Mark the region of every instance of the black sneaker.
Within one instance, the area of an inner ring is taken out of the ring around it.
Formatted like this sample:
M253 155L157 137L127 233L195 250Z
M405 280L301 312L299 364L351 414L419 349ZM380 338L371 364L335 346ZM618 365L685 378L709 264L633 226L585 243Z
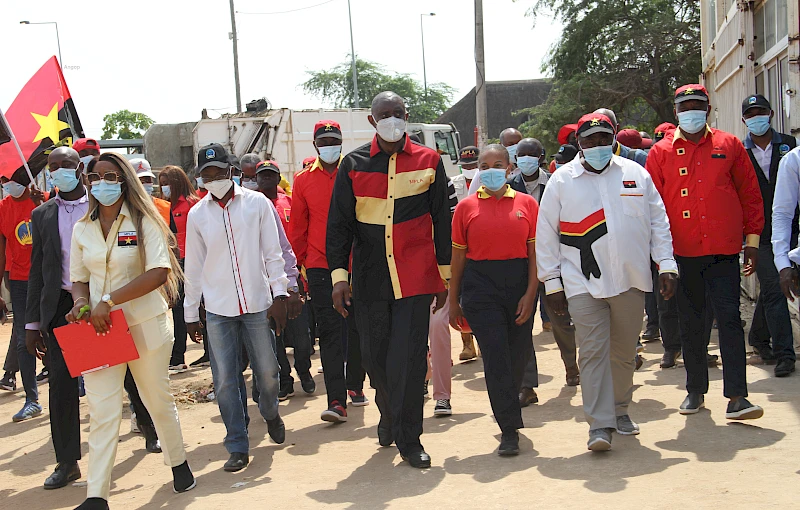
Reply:
M726 419L739 420L758 419L764 415L763 409L756 405L751 404L746 398L742 397L735 401L729 402L726 412Z
M210 365L210 360L207 354L204 353L200 358L189 364L189 366L194 368L199 367L211 366Z
M689 393L681 405L679 411L680 414L685 415L694 414L698 413L700 409L704 407L704 395L697 393Z
M658 326L648 326L645 331L641 336L641 339L647 342L659 340L660 338L660 332Z
M348 390L348 395L351 401L351 405L355 407L361 407L369 405L370 401L364 394L363 390Z
M436 404L434 410L434 416L448 416L452 415L452 408L449 399L441 399L436 401Z
M280 385L278 396L279 401L285 401L290 397L294 395L293 380L291 382L287 381L288 382L281 382Z
M677 358L680 357L681 353L680 351L675 351L665 350L660 363L660 368L671 368L675 367Z
M778 377L786 377L795 371L795 361L788 358L784 358L778 362L774 370L775 376Z
M635 365L635 370L637 371L642 367L644 362L644 358L641 355L637 354L635 360L634 359Z
M706 355L707 363L708 367L712 368L716 367L718 363L719 357L720 356L712 354L708 354Z
M347 421L347 413L345 408L340 404L338 400L334 400L329 407L329 408L322 412L321 417L323 421L334 423L341 423Z
M429 380L426 380L424 386L423 396L426 398L429 398Z
M503 456L516 456L519 452L519 434L515 429L514 431L502 433L500 445L498 451L498 455Z
M37 384L44 384L48 382L49 380L49 370L47 367L43 367L41 371L36 377Z
M764 363L767 364L775 363L777 360L775 355L772 349L768 344L763 346L754 346L753 349L755 353L759 355Z
M313 378L310 373L300 376L301 387L306 394L313 394L316 390L316 384Z
M268 429L268 433L271 439L277 444L283 444L285 441L285 425L280 415L277 415L276 418L267 421Z
M14 373L10 372L6 372L0 381L0 389L7 391L12 391L10 392L16 391L16 379Z

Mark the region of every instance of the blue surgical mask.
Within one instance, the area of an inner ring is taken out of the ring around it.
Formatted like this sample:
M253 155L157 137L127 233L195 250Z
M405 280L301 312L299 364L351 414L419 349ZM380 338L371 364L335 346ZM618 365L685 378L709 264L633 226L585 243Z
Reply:
M519 144L515 144L507 147L506 148L509 154L509 156L511 163L517 163L516 156L518 145Z
M162 195L165 199L169 199L170 197L171 190L169 185L163 185L165 186L160 186L161 193Z
M699 132L704 129L706 125L707 111L705 110L690 110L677 113L678 120L680 128L685 132L689 134L694 134Z
M239 176L233 176L232 178L233 182L237 184L237 185L241 185L241 177Z
M491 191L499 191L506 183L506 169L489 168L491 169L481 170L479 172L479 177L482 184Z
M197 177L196 180L198 189L205 189L204 186L203 178L201 177Z
M556 163L555 166L556 170L557 169L561 168L564 164L565 163Z
M585 160L591 167L598 171L604 169L609 163L613 155L613 142L612 145L597 146L597 147L581 149Z
M145 190L148 195L152 196L154 191L154 184L150 183L144 183L142 184Z
M91 186L91 193L98 202L105 206L110 206L116 203L120 198L122 194L120 182L112 184L102 180Z
M21 197L24 192L26 187L14 181L10 181L2 185L5 194L11 195L13 198L17 198Z
M76 176L76 169L62 167L51 173L53 185L59 189L60 191L68 193L76 189L80 181Z
M337 163L340 158L342 146L340 145L330 146L318 147L320 158L323 162L330 164Z
M770 115L758 115L745 120L745 123L748 129L753 135L760 136L766 134L770 127Z
M250 190L257 191L258 189L257 181L245 181L242 185L242 187Z
M539 167L539 158L532 156L519 156L517 159L517 164L521 172L526 176L532 176L538 171Z

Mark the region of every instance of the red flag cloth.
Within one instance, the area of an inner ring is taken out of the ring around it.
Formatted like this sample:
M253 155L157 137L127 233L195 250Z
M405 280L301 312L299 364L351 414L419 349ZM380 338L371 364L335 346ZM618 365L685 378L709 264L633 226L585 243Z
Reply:
M47 156L55 147L63 145L70 146L73 138L82 137L83 131L68 88L55 55L46 62L26 84L6 112L6 118L34 176L46 166ZM12 143L0 144L0 176L10 177L16 172L25 173L22 162Z

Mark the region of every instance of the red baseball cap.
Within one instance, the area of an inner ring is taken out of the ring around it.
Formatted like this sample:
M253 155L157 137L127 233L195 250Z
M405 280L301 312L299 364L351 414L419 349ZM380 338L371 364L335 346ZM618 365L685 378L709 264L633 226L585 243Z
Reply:
M654 134L654 138L655 142L657 142L664 138L667 134L675 130L677 128L674 124L667 122L658 125L655 129Z
M576 135L580 137L586 137L599 132L611 134L615 134L615 127L607 116L599 113L591 113L581 117L578 122L577 126Z
M81 138L74 141L72 147L75 151L80 152L81 150L90 149L100 150L100 145L96 140L89 138Z
M316 157L311 156L313 157L308 157L303 160L302 162L302 166L305 167L309 165L314 163L316 161Z
M559 145L565 145L568 143L569 135L573 132L577 131L578 124L568 124L561 127L558 134L558 139Z
M317 122L314 127L314 139L325 137L330 137L342 140L342 133L340 125L338 122L331 120L323 120Z
M643 140L641 134L637 130L633 129L622 129L617 135L617 141L621 144L627 147L634 149L638 149L642 148L642 144Z
M709 101L708 93L705 87L699 84L689 84L682 86L676 90L674 102L676 104L690 100L699 100L707 102Z

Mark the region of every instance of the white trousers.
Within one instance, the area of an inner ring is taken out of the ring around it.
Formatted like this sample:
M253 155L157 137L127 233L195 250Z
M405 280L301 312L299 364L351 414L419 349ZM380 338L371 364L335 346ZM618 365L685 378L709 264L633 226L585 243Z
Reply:
M165 313L138 325L131 326L130 330L139 353L139 359L133 361L86 374L84 380L90 415L87 497L109 498L111 475L117 451L123 401L123 387L128 366L136 382L142 400L151 416L163 450L166 466L175 467L185 462L186 457L177 410L169 386L168 366L174 340L172 325ZM155 345L154 339L160 335L163 340L161 345L153 349L147 349L147 344Z

